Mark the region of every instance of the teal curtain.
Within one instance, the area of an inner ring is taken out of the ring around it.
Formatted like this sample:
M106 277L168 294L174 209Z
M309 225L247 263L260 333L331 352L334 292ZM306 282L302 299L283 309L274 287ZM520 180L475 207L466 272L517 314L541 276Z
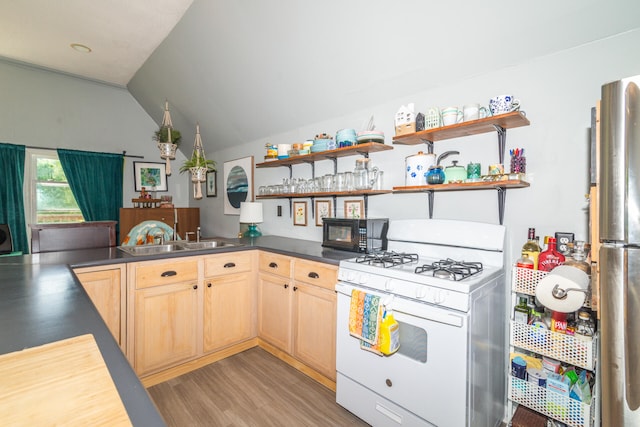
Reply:
M57 149L58 155L67 180L82 213L86 221L104 221L108 220L119 221L119 210L123 205L123 180L124 158L123 154L115 154L79 151L77 150ZM116 226L117 235L120 229Z
M2 143L0 143L0 174L1 178L0 183L0 223L8 224L10 228L12 236L14 251L21 251L25 254L29 254L29 248L26 229L23 193L24 179L25 146Z

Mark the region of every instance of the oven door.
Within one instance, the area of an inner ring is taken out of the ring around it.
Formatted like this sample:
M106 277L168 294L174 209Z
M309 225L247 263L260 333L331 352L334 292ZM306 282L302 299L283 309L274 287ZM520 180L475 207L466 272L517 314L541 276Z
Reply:
M467 425L468 415L468 315L395 296L392 305L393 313L400 326L400 350L391 356L380 356L360 348L359 340L351 336L348 329L351 294L353 289L384 296L382 292L341 282L335 286L338 293L337 324L337 349L336 366L338 373L337 402L372 425L435 425L441 427L457 427ZM396 405L411 413L406 415L395 409ZM345 384L345 393L341 389L341 379Z

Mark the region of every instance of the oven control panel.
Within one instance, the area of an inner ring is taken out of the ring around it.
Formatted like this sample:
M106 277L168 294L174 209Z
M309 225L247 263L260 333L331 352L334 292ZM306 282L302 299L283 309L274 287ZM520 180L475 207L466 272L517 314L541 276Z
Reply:
M457 310L465 312L469 311L470 306L468 294L405 280L394 278L358 271L349 270L341 268L338 272L338 280L361 288L365 291L369 290L398 296L443 307Z

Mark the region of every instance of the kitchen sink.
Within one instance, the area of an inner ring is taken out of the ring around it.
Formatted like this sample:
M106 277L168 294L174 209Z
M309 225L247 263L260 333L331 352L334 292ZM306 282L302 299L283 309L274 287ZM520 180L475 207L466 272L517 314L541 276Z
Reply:
M230 243L224 241L216 240L210 240L212 241L189 242L182 242L177 244L181 245L184 249L191 250L198 250L215 248L222 247L230 247L237 246L236 244Z
M209 240L198 242L176 241L159 245L124 246L116 247L120 250L134 256L143 256L164 254L171 253L178 251L201 250L232 247L238 246L238 244L217 240Z
M176 243L170 243L172 244L152 245L130 246L119 246L118 249L135 256L154 255L160 254L171 253L175 251L181 251L185 249L182 246Z

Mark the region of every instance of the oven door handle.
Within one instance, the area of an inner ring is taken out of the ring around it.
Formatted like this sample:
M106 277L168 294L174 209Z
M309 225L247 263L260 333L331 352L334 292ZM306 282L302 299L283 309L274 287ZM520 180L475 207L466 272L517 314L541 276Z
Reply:
M395 298L393 301L393 312L404 315L436 322L460 328L464 326L467 315L454 313L451 310L408 300L401 298ZM353 289L358 289L378 295L382 296L386 294L374 291L372 292L364 288L354 286L348 283L338 282L335 288L337 292L351 299L351 293ZM401 316L397 316L397 321L402 321Z

